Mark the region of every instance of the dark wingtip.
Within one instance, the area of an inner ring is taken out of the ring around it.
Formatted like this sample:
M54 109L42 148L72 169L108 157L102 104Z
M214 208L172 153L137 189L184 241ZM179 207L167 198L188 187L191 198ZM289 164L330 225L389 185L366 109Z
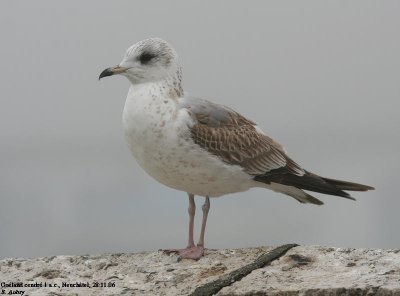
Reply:
M356 201L356 200L354 197L350 196L346 198L354 201Z
M100 80L101 78L109 76L111 76L115 73L110 69L112 68L108 68L104 70L103 70L100 74L98 79Z
M356 191L362 191L375 190L375 188L371 186L361 184L357 183L339 180L327 178L323 178L325 181L333 185L337 188L341 190Z

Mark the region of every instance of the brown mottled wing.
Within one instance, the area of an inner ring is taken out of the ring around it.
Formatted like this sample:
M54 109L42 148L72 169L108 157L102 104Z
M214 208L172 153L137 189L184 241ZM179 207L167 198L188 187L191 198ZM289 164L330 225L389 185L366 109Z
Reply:
M303 170L285 154L281 145L277 143L257 129L255 123L247 119L229 108L202 100L201 108L195 105L189 106L185 106L189 111L196 122L191 128L191 136L194 142L212 154L217 156L225 162L229 164L241 166L249 175L261 175L279 173L289 173L299 175L305 174ZM213 105L204 107L204 103Z

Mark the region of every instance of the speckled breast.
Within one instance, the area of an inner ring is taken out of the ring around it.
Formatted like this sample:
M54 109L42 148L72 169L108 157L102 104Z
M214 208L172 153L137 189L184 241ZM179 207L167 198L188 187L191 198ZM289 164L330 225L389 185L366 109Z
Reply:
M210 154L192 141L190 133L191 118L186 109L177 109L177 105L173 100L147 99L139 98L125 104L123 120L126 139L131 152L141 167L150 175L158 181L166 186L197 195L215 197L230 193L248 190L252 185L252 181L249 175L243 172L239 166L231 166L224 163L218 158Z

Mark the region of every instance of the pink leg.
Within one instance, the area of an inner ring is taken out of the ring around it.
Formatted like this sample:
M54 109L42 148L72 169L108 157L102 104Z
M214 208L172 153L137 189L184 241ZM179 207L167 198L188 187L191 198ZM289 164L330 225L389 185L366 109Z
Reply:
M198 260L203 256L204 252L204 238L207 218L210 206L209 196L207 196L204 204L202 208L203 212L203 217L200 237L199 242L197 246L195 246L193 236L194 220L195 212L196 206L195 208L194 195L189 193L189 206L188 210L189 216L189 235L188 244L187 248L183 249L177 249L165 250L166 253L178 253L182 259L189 259Z
M189 206L188 210L189 218L189 233L188 244L187 248L190 248L195 246L194 241L194 219L195 215L196 207L193 194L189 194Z
M203 214L201 230L200 238L198 244L196 245L204 248L204 241L205 231L207 220L208 215L210 207L210 201L208 195L205 200L205 202L202 207Z

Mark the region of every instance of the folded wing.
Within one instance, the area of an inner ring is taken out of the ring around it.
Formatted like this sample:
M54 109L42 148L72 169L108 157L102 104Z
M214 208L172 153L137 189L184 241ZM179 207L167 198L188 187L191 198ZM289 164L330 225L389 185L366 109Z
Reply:
M353 199L350 195L342 190L366 191L374 188L365 185L320 177L304 170L298 164L288 157L281 145L266 135L252 122L230 108L201 99L189 97L181 100L182 107L187 109L193 118L195 123L191 128L191 136L194 142L210 153L216 156L226 163L239 166L250 175L254 176L254 180L266 184L270 184L273 190L287 194L302 202L307 202L315 204L322 204L322 202L306 193L301 189Z

